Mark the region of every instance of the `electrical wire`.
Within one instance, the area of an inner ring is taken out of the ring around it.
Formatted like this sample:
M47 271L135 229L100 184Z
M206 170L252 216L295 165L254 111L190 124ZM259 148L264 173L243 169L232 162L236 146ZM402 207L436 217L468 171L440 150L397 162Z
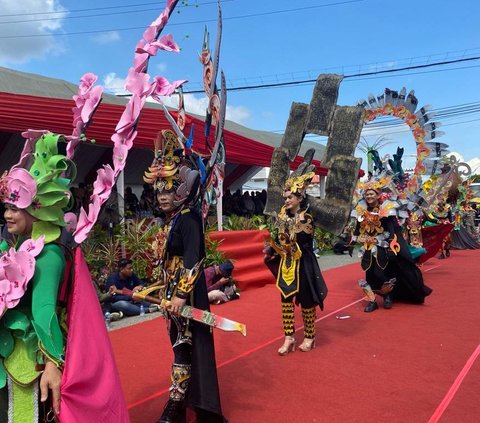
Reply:
M303 7L265 12L227 17L223 16L223 21L230 20L244 19L248 18L266 16L285 13L292 13L306 10L356 3L366 1L364 0L346 0L337 2L313 6ZM132 27L108 29L72 32L56 33L27 34L25 35L14 35L0 36L0 39L29 38L45 37L46 36L67 36L108 32L117 31L117 32L142 29L146 27L143 26L139 27ZM204 24L213 22L217 22L217 19L208 19L204 20L175 23L169 23L169 27L198 24Z
M159 2L150 2L148 3L141 3L122 5L110 6L98 7L94 8L76 9L62 10L56 11L34 12L25 13L7 14L2 14L1 16L2 18L7 17L27 16L36 15L46 15L63 13L67 12L69 13L86 12L98 10L110 10L115 9L135 7L150 6L158 6L154 9L158 10ZM205 5L213 4L217 4L217 1L209 1L201 3L197 2L194 4L188 4L188 2L183 2L182 7L195 7ZM237 0L222 0L222 3L231 2Z

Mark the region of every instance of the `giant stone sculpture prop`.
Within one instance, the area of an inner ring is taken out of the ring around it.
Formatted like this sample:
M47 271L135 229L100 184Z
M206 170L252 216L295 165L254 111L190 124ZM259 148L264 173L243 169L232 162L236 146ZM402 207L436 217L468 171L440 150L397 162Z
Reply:
M296 157L306 134L311 133L328 137L326 156L323 165L329 169L326 185L326 195L324 199L319 199L309 196L310 212L314 218L317 225L335 234L341 233L350 215L351 204L362 159L354 157L354 152L359 141L364 122L364 108L360 106L337 106L338 88L344 76L329 74L321 74L317 79L310 104L298 103L293 102L287 125L280 147L276 148L272 156L271 169L268 181L268 194L264 214L274 215L278 212L284 203L282 195L284 184L289 176L289 165ZM312 162L314 150L309 150L304 157L304 162L294 173L303 173L313 168Z

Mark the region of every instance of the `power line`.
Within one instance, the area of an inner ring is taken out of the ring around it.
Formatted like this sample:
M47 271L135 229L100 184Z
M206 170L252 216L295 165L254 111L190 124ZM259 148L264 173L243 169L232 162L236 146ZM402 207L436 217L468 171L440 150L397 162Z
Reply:
M235 16L227 17L223 17L223 21L230 20L242 19L286 13L291 13L308 10L328 7L348 4L362 2L366 0L347 0L343 1L319 5L290 9L279 10L266 12ZM29 38L45 37L46 36L66 36L101 33L106 32L119 31L117 32L142 29L146 26L141 26L139 27L133 27L83 31L59 33L27 34L29 35L16 35L0 36L0 39ZM217 19L209 19L205 20L201 20L178 23L169 23L169 27L196 24L203 24L213 22L217 22Z
M93 14L89 15L73 16L66 16L47 18L26 19L22 20L1 22L0 21L0 25L7 24L28 23L32 22L61 20L86 18L108 16L127 14L135 13L139 13L149 11L158 11L158 3L148 3L145 5L157 5L157 7L153 8L134 10L130 10L113 12ZM190 5L186 4L182 7L190 7L204 5L217 4L217 1L208 1L210 2L198 3L195 5ZM69 13L72 11L64 10L66 11L50 12L55 14L64 13ZM121 6L124 7L137 7L140 5L133 5L131 6ZM96 8L99 9L111 9L116 7L110 7L108 8ZM225 2L236 1L234 0L223 0ZM82 10L86 11L89 9L84 9ZM45 13L37 13L42 15ZM5 17L6 15L0 16Z
M41 15L45 15L65 13L65 12L72 13L101 10L109 10L116 9L133 7L152 6L157 6L155 10L158 10L159 2L150 2L148 3L142 3L122 5L108 6L92 8L76 9L63 10L55 11L33 12L26 13L8 14L2 14L1 17L15 17L20 16ZM212 4L216 4L218 1L207 1L209 2L197 3L191 5L185 2L181 5L184 7L194 7L204 5ZM237 0L222 0L222 3L231 2Z
M344 79L354 78L371 75L376 75L401 72L409 70L429 68L431 67L448 65L456 63L461 63L475 61L480 59L480 56L473 56L475 57L464 58L431 63L411 66L405 66L400 68L381 70L345 75ZM227 91L242 91L246 90L270 88L291 86L308 84L312 84L316 82L316 78L314 79L309 79L294 81L282 82L267 84L262 84L233 87L229 87ZM204 90L195 90L191 91L184 91L185 94L195 94L204 92Z
M480 101L478 102L466 103L458 105L448 106L436 109L431 109L430 113L436 113L432 121L438 121L440 117L443 120L457 118L461 116L474 114L480 112ZM384 135L408 132L410 130L400 118L389 117L384 120L365 123L364 130L369 131L379 131L383 129L395 129L398 127L404 127L404 130L398 131L382 132ZM443 127L476 122L480 120L480 118L466 121L446 123L441 126ZM306 138L314 137L317 139L322 138L321 142L326 142L328 137L320 137L317 135L307 133ZM278 130L268 131L270 132L282 134L285 130ZM456 112L460 109L464 112L460 114Z

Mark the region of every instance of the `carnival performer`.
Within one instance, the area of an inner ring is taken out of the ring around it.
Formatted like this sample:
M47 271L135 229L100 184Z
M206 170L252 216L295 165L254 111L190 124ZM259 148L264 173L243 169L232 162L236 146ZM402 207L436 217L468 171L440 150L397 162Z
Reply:
M5 219L8 232L15 238L15 247L4 250L0 263L0 272L3 276L0 285L0 335L0 423L11 423L55 421L58 416L61 422L88 421L90 414L83 395L77 392L76 402L63 401L64 392L69 397L72 392L64 387L65 377L63 373L67 355L66 338L70 339L70 323L74 324L67 305L67 297L61 299L60 288L71 290L65 286L71 281L66 276L66 256L71 263L72 255L60 244L61 228L67 225L63 214L70 201L70 177L75 175L75 164L58 152L57 144L64 137L45 132L37 139L28 139L19 163L0 178L0 199L5 205ZM109 386L113 394L119 396L113 405L119 406L112 421L107 417L101 421L127 422L128 416L120 388ZM103 406L112 393L105 393ZM113 376L107 384L119 382ZM80 402L82 414L75 413ZM98 317L103 324L101 313L98 309ZM101 328L105 333L105 324Z
M200 176L192 158L184 156L183 147L175 134L169 130L162 130L156 143L154 160L145 176L145 182L153 185L159 206L165 218L165 226L158 235L157 246L164 287L161 296L171 302L167 314L169 335L174 355L171 373L171 384L169 397L158 423L172 423L185 422L187 405L196 411L197 421L207 423L226 422L222 415L217 378L213 335L207 326L181 317L179 313L182 307L187 304L209 311L209 304L202 264L205 254L203 223L199 210L195 207L199 198Z
M318 305L323 311L323 304L328 291L317 261L313 248L314 224L313 218L308 212L308 204L306 198L306 189L314 175L313 171L302 175L290 177L286 182L283 194L285 202L277 217L276 226L278 233L265 250L265 262L276 278L276 285L281 294L282 318L285 337L283 345L278 350L279 355L284 356L295 349L296 345L294 321L294 303L300 304L304 326L304 340L298 347L300 351L305 352L312 350L315 346L316 329L315 331L316 309Z
M452 211L450 204L446 202L445 198L442 197L440 201L434 207L431 213L427 217L427 222L438 224L443 224L452 223L453 219ZM451 236L449 233L443 240L440 254L439 258L444 259L450 257Z
M391 181L390 176L378 176L358 185L362 192L362 197L353 210L352 215L357 221L353 241L362 244L359 253L361 260L361 265L366 274L365 280L359 280L360 286L367 295L369 302L363 311L368 312L375 311L378 307L375 294L380 294L384 299L383 305L385 309L390 309L394 300L400 300L419 304L424 302L424 298L432 292L430 288L424 285L421 272L414 262L402 233L397 219L397 215L400 204L392 199L382 197L382 191Z

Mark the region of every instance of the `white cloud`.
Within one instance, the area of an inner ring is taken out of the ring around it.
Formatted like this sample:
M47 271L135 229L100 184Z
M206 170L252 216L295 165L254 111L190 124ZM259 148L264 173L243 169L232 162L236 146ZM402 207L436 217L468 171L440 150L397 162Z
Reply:
M480 157L476 157L472 159L467 161L466 162L471 168L472 174L480 174ZM451 152L448 156L453 155L457 160L461 162L465 162L463 157L460 153L456 152Z
M199 98L192 94L185 94L184 99L186 113L189 113L204 116L209 102L205 96ZM240 124L245 124L245 123L251 115L250 110L244 106L231 106L227 105L226 116L227 120ZM174 95L173 96L162 98L165 105L169 107L178 108L178 96Z
M193 114L201 116L205 116L208 103L206 96L198 97L192 94L185 94L184 99L185 109L187 114ZM125 94L129 93L125 89L125 79L118 77L116 73L112 72L106 75L103 79L103 84L106 91L117 95L120 94ZM226 115L226 119L240 124L244 124L250 118L251 114L250 110L244 106L227 106ZM162 102L168 107L176 109L178 108L178 95L173 95L169 97L162 97ZM154 101L150 99L146 101Z
M251 114L250 110L244 106L229 106L227 105L226 115L226 119L240 124L245 124L248 119L250 118Z
M101 33L94 36L93 39L96 43L103 45L112 43L117 41L120 40L120 35L118 31L108 31L110 32Z
M103 79L103 85L106 91L111 93L115 95L124 94L128 94L128 91L125 90L125 79L118 77L116 73L112 72L106 75Z
M0 36L8 37L14 35L32 35L32 37L3 39L0 45L0 64L5 65L12 63L23 63L35 58L42 57L50 53L55 53L63 50L63 44L50 35L54 31L58 31L62 28L64 19L68 12L57 0L0 0L0 9L2 13L0 29Z
M480 174L480 159L478 156L477 158L473 158L473 159L467 162L470 166L472 170L472 174Z

